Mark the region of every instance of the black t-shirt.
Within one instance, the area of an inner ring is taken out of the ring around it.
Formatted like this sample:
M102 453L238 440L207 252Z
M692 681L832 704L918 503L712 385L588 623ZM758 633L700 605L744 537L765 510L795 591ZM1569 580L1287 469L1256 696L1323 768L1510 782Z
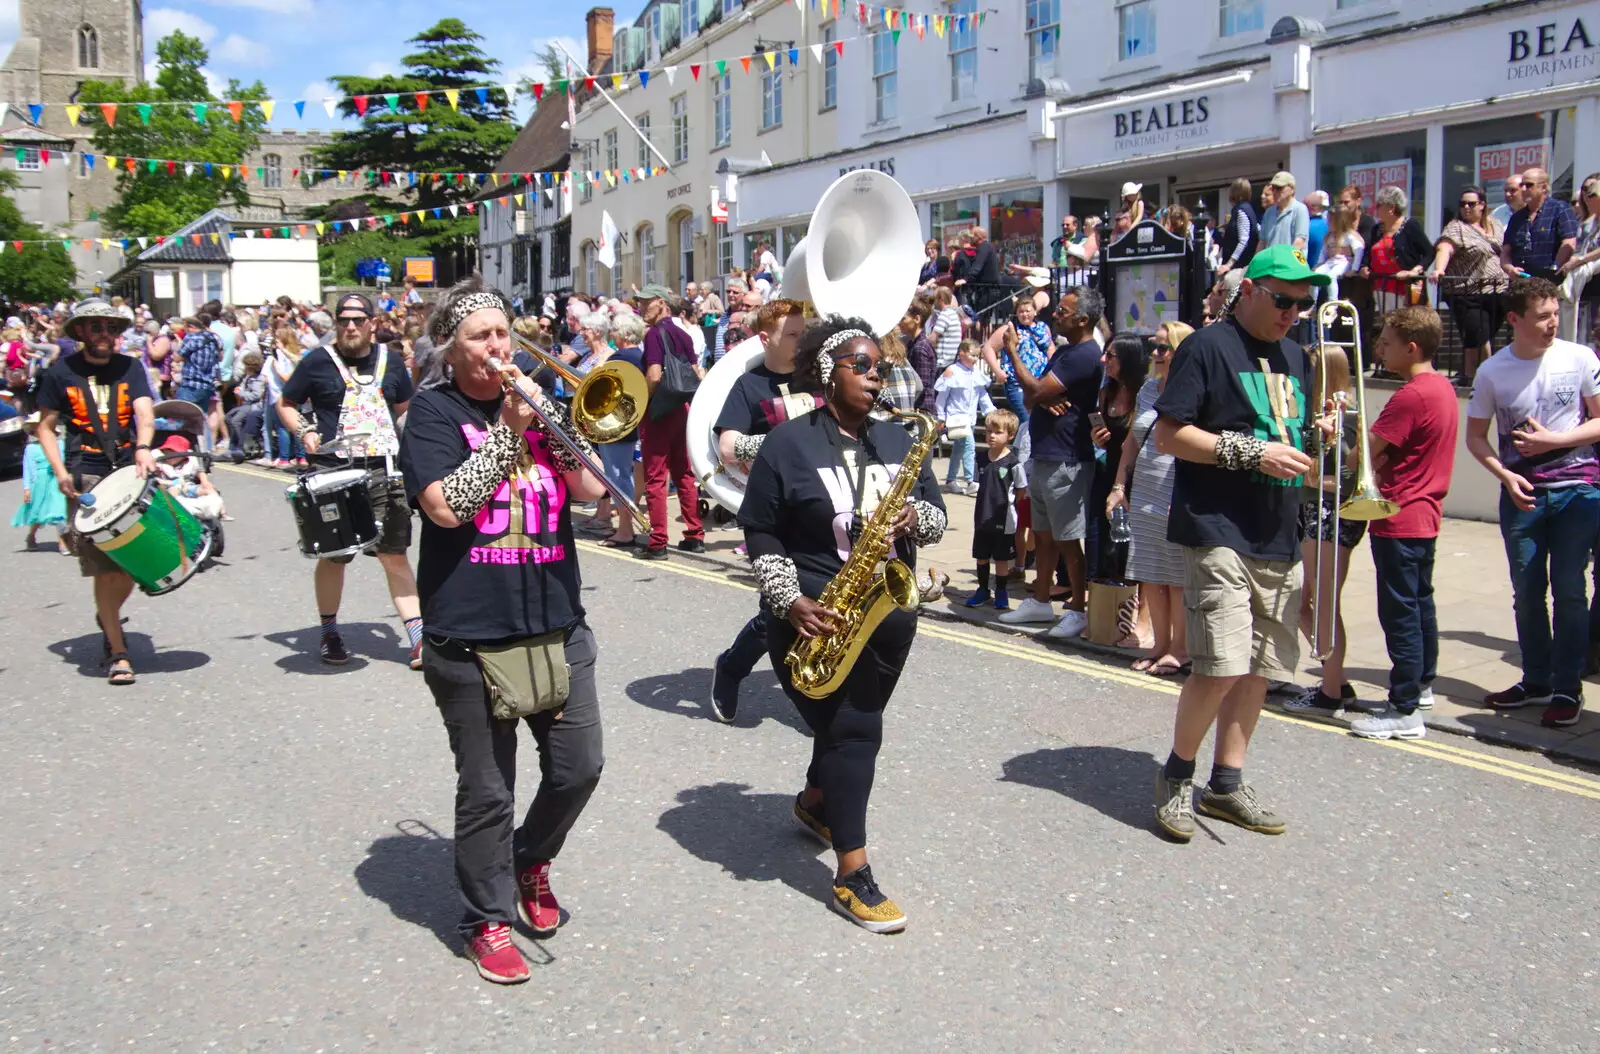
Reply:
M1057 349L1049 361L1044 376L1054 375L1064 388L1069 404L1064 413L1057 415L1040 406L1030 412L1029 425L1032 457L1038 460L1076 464L1094 460L1094 452L1088 415L1095 410L1102 381L1101 350L1093 338Z
M870 517L888 490L913 441L901 423L870 420L863 426L860 444L841 433L833 416L824 410L781 424L768 435L752 468L738 518L745 529L750 556L787 555L797 566L802 591L814 600L842 567L851 549L851 532L858 507L862 517ZM944 507L929 461L925 460L910 497ZM915 548L907 539L898 544L900 558L914 565Z
M138 359L114 353L107 364L92 365L81 351L58 359L39 377L37 400L40 409L57 411L65 433L66 464L70 472L100 475L133 463L136 430L133 401L152 398L147 372ZM113 467L95 431L95 418L108 446L115 446L118 463ZM95 410L91 410L85 394L93 398Z
M1301 346L1287 338L1272 344L1255 339L1232 318L1195 332L1174 355L1167 383L1155 406L1161 416L1214 433L1235 431L1304 449L1308 360ZM1298 559L1298 507L1302 497L1299 480L1277 480L1258 471L1244 472L1178 459L1167 536L1174 543L1192 547L1222 546L1256 559L1280 561Z
M715 435L730 430L746 435L765 435L779 424L805 415L822 406L823 400L817 395L792 391L792 373L778 373L759 363L742 376L732 387L714 427Z
M331 356L337 353L331 346L323 345L307 351L282 389L284 400L294 407L311 402L320 441L325 445L338 436L340 415L346 392L345 383ZM402 356L388 351L382 345L373 345L367 356L358 360L344 360L348 370L357 377L369 378L375 373L380 353L389 355L382 384L384 398L392 413L395 405L407 402L412 398L414 386Z
M512 480L503 482L470 524L445 529L423 515L417 576L423 618L429 633L477 643L525 638L570 627L584 618L580 579L565 481L552 462L549 440L539 431L528 431L529 448ZM467 459L499 416L501 399L476 403L451 385L423 390L411 403L400 451L400 465L411 504L430 485L447 477Z
M978 471L978 492L976 496L974 526L977 531L1003 532L1015 529L1012 513L1015 489L1022 485L1017 455L1013 447L999 458L987 461Z

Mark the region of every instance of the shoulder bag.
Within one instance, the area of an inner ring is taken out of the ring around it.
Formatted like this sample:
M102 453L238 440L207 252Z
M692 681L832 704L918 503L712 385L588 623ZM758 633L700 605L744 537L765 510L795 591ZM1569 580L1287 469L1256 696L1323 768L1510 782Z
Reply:
M564 657L566 630L557 630L543 635L495 645L476 645L472 649L484 677L493 715L498 720L513 720L549 710L562 710L570 692L570 668Z

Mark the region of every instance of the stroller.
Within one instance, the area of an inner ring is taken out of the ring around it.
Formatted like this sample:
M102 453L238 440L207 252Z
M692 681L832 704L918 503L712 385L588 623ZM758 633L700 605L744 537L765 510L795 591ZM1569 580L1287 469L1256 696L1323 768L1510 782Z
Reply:
M162 445L173 436L185 438L190 443L190 451L182 456L197 458L201 469L209 475L215 466L213 454L201 450L201 441L207 430L206 414L197 404L184 400L166 400L156 404L153 409L155 421L154 445L157 449L158 463L172 456L161 450ZM225 542L221 516L201 516L197 510L191 508L210 537L209 553L199 570L206 570L223 554Z

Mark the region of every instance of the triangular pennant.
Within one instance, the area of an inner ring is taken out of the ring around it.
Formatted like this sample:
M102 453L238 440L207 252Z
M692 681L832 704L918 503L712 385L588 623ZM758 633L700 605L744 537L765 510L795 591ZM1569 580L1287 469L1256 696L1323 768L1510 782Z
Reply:
M913 18L913 28L919 41L924 40L926 16Z
M457 111L459 102L459 90L455 89L446 89L445 94L446 98L453 111Z
M524 194L514 194L513 197L516 206L521 207L524 203Z
M614 74L610 77L613 92L621 93L623 87L623 74Z
M194 171L194 166L192 162L185 163L185 172L186 176L192 176Z
M386 93L384 97L385 102L388 107L391 114L398 114L399 110L398 103L398 93Z
M95 169L96 161L96 155L89 153L84 154L85 163L91 172Z
M559 93L565 91L569 96L573 93L572 82L568 80L558 80L553 82L551 86L553 90Z
M298 119L304 119L305 100L296 100L293 104Z
M740 61L743 68L744 72L748 74L750 67L750 56L741 56Z
M146 159L146 169L148 173L156 173L159 162L155 159Z
M898 29L891 30L891 35L894 43L897 47L902 30Z
M451 204L449 207L452 217L459 217L459 210L460 206L457 204Z
M814 61L820 64L822 61L822 44L814 44L808 45L813 55Z
M213 244L220 244L220 235L217 231L210 234L210 239Z
M203 241L203 236L200 234L191 235L192 244L199 246Z
M12 242L16 252L21 253L24 249L24 242L20 240L16 240Z
M69 240L63 239L61 242L63 249L70 252L73 243Z
M227 107L234 123L239 124L242 120L244 103L240 101L231 101L227 103Z
M726 60L716 60L715 65L718 76L726 76Z
M353 100L355 108L360 116L364 117L368 107L368 97L364 95L356 95Z
M833 46L837 55L842 57L844 49L844 40L838 40L833 43Z
M324 97L323 102L327 115L331 118L335 116L337 105L339 101L336 97Z
M605 170L605 178L610 186L615 187L617 182L615 170Z
M324 233L325 225L321 222L316 222L315 227L316 231L319 236Z
M584 79L584 88L589 91L594 91L596 87L596 82L594 76L586 76Z
M488 88L479 88L473 89L479 105L487 105L488 99Z
M29 104L28 108L32 123L37 124L40 122L43 108L43 104Z
M231 173L231 166L227 165L222 165L220 168L222 178L225 180L229 178Z
M133 158L124 158L123 161L124 166L128 172L132 173L136 171L136 160Z
M424 113L430 100L430 93L426 92L418 92L414 94L414 100L419 113Z
M114 170L117 166L119 162L119 158L117 156L109 155L105 155L105 159L108 167Z
M692 79L697 83L700 75L701 65L699 64L690 64L690 68Z
M799 48L790 48L788 54L789 62L791 66L799 66Z
M150 240L146 237L137 237L137 240L141 249L142 250L147 248Z
M208 104L204 103L194 103L193 110L196 121L203 124L207 121Z
M277 104L275 100L268 99L260 101L258 105L266 121L270 122L272 120L275 110Z
M670 87L675 86L675 77L677 70L677 65L664 67L662 71L667 78Z
M169 177L176 174L176 162L172 160L167 160L165 163Z
M770 71L775 69L776 62L778 57L776 52L769 50L763 54Z
M104 118L110 127L115 127L116 116L118 107L116 103L103 103L100 107Z
M544 84L541 82L533 82L531 85L532 92L537 102L542 101L542 97L544 92Z
M943 16L935 16L933 20L935 33L940 39L944 38L947 19Z
M641 88L647 88L650 74L649 70L641 69L638 73L639 80Z

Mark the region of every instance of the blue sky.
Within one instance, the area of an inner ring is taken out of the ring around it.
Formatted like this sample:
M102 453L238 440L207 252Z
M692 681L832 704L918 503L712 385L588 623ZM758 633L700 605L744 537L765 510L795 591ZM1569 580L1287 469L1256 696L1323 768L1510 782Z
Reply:
M246 83L259 79L279 102L308 99L304 123L295 123L293 110L284 105L277 111L275 124L282 127L334 127L342 122L328 119L319 100L332 92L327 80L338 75L378 75L399 72L400 57L411 50L403 41L445 17L455 16L487 38L479 46L501 62L504 81L543 75L536 57L550 38L561 39L577 56L583 56L584 16L589 4L549 2L498 4L452 0L145 0L146 69L152 74L155 42L176 28L199 38L208 46L217 94L230 77ZM18 32L18 0L0 0L0 56L8 52ZM615 4L619 25L636 16L644 0ZM524 116L532 102L527 99L518 109Z

